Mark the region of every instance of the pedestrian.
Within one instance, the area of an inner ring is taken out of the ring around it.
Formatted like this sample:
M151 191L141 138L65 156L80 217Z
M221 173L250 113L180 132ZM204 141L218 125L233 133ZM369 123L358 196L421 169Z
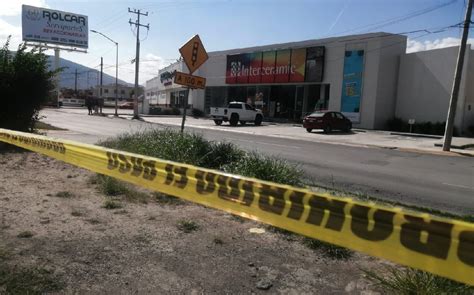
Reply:
M99 98L95 97L93 99L93 104L94 114L98 114L98 99Z
M99 113L102 115L102 110L104 103L104 98L100 98L99 97L98 102Z
M86 104L88 111L88 115L92 115L93 114L92 111L93 106L92 105L92 98L88 96L87 98L86 96Z

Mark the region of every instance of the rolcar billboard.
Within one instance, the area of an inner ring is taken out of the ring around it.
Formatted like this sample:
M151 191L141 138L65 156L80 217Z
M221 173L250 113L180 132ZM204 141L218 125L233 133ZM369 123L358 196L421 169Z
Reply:
M22 33L23 41L29 41L69 46L83 48L88 48L88 17L83 15L67 12L25 5L22 5Z

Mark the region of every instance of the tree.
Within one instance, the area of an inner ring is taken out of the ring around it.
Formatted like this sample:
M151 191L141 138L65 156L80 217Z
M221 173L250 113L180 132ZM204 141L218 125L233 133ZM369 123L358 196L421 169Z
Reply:
M0 50L0 128L4 128L21 131L32 131L35 123L39 118L39 111L42 105L47 101L51 91L54 89L53 79L55 75L55 71L48 71L48 65L47 56L35 48L27 51L25 44L21 44L16 52L9 51L10 38L8 38L5 44Z

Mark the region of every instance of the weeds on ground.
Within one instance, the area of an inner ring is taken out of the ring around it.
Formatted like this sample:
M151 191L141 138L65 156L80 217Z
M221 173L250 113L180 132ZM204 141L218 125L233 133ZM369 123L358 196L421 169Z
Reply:
M321 241L316 239L308 238L307 237L303 239L303 244L305 245L309 248L315 250L320 250L325 256L333 259L342 260L346 260L352 257L353 253L352 251L346 248L335 245Z
M125 194L128 190L127 186L122 182L114 178L105 175L97 174L96 179L96 184L100 185L99 186L99 189L104 195L109 196L116 196Z
M19 238L30 238L34 236L34 234L32 232L28 231L22 231L24 232L20 232L17 236Z
M196 222L188 220L180 220L179 222L178 220L177 228L182 231L186 233L190 233L199 229L199 225Z
M0 247L0 261L5 260L9 258L11 254L8 250L2 247Z
M255 152L248 153L240 149L232 143L207 141L200 135L189 133L182 133L178 131L167 129L169 130L151 130L142 132L125 134L102 142L100 144L107 147L140 154L178 162L190 164L206 168L216 169L231 173L289 185L303 186L303 172L297 166L276 158L267 156L263 156Z
M54 275L52 271L37 267L27 269L18 267L19 266L10 267L6 264L0 264L0 293L5 294L42 294L60 291L63 287L63 283Z
M296 234L290 231L280 228L269 225L268 224L267 228L269 231L280 235L283 238L288 241L292 241L296 240L299 235Z
M68 191L60 191L55 194L55 197L62 198L70 198L74 197L74 194Z
M123 196L126 200L130 202L147 204L150 197L148 193L141 192L135 189L130 185L124 182L111 177L105 175L97 174L95 177L90 179L91 184L93 182L98 185L100 192L107 196Z
M224 243L224 241L220 238L217 237L213 239L214 244L219 245L223 245Z
M85 220L91 224L96 225L96 224L100 224L101 222L100 220L95 218L93 218Z
M162 204L171 205L181 205L185 204L185 201L179 198L161 193L157 192L154 192L152 195L154 200L158 203Z
M86 214L82 211L78 210L72 210L71 215L75 217L80 217L85 215Z
M394 294L409 295L415 294L432 295L452 294L463 295L474 294L474 288L458 282L429 273L411 268L401 269L393 267L388 267L388 274L384 276L375 271L363 270L369 280L370 280L387 292L393 292Z
M231 220L232 220L236 221L240 223L244 223L250 220L248 219L247 219L238 215L231 214L230 216Z
M103 208L110 210L118 209L123 207L121 203L117 201L111 200L106 200L103 205Z
M227 172L274 182L284 184L302 187L304 185L303 180L303 171L296 165L291 164L284 160L259 154L255 152L251 152L242 157L236 162L223 166L223 171Z

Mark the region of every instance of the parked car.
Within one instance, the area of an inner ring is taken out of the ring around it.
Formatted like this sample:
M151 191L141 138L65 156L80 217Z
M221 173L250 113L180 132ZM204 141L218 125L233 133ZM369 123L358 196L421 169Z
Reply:
M261 110L256 109L248 104L241 102L230 102L226 108L211 107L211 117L214 121L216 125L220 125L224 122L230 121L229 122L231 126L236 126L239 122L244 125L248 122L253 122L257 126L261 125L263 119L263 115Z
M119 106L118 104L118 108L123 109L134 109L134 103L132 102L123 102L125 103L121 103Z
M351 121L340 112L328 111L319 111L311 113L310 115L304 117L303 122L303 127L306 128L307 132L312 132L313 129L322 129L325 133L329 133L333 130L341 130L347 132L352 129L352 125Z
M59 106L74 106L81 107L85 106L85 101L84 99L74 98L60 98L59 101Z

